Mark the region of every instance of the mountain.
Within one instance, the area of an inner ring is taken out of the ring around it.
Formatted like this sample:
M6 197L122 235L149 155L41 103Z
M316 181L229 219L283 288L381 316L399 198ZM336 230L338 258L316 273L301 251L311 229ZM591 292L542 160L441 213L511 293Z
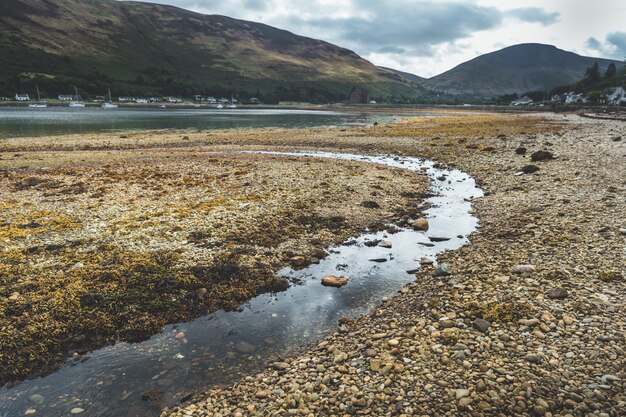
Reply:
M389 71L402 77L415 84L419 85L426 80L426 78L410 73L390 68L386 67L379 66L379 68L381 68L387 71Z
M618 64L620 62L600 58L586 57L562 50L550 45L536 44L519 44L502 49L498 51L482 55L421 83L425 87L431 90L444 92L448 94L491 97L514 93L520 94L530 91L546 91L556 87L574 83L583 78L586 68L591 66L597 61L603 73L611 62Z
M108 0L0 0L0 94L12 95L17 91L32 91L36 82L44 95L68 94L76 84L84 95L104 94L109 87L118 95L177 95L210 94L228 96L232 94L273 96L289 100L305 99L322 101L343 99L354 87L366 89L374 96L402 96L414 99L428 97L429 93L399 76L380 69L351 51L322 41L296 35L267 25L216 15L204 15L170 6L145 3Z

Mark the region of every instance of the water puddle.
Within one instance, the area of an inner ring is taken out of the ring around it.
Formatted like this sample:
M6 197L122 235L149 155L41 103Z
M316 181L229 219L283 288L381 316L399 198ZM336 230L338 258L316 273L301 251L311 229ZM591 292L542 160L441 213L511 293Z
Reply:
M84 409L82 415L132 417L159 416L159 407L173 406L188 393L235 381L242 376L261 370L271 356L291 354L304 345L319 340L337 329L337 319L343 316L355 316L369 311L383 297L392 295L416 277L406 272L418 268L421 257L433 259L442 251L456 249L467 243L467 236L477 229L478 221L471 213L471 199L483 195L471 177L460 171L434 168L433 162L416 158L389 156L368 156L338 153L316 152L287 153L263 152L267 154L349 160L380 164L424 173L429 176L433 197L426 200L431 206L426 212L430 225L428 233L405 229L393 234L385 232L364 234L329 250L330 255L317 264L298 271L286 268L278 273L283 276L300 279L302 283L276 295L266 294L252 299L238 312L217 312L188 323L165 326L164 331L141 343L131 344L121 342L90 353L79 360L73 361L56 373L0 390L0 416L20 416L30 413L35 416L68 416L73 409ZM326 274L350 276L349 284L341 288L323 287L319 279ZM390 240L392 247L369 246L365 243L380 239ZM377 263L370 259L386 260Z

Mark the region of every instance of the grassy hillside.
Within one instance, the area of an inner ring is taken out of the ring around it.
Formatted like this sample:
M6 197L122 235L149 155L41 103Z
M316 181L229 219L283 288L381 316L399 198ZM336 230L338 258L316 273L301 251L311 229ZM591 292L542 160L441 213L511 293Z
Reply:
M389 71L402 77L415 84L419 85L426 80L426 78L410 73L390 68L381 66L382 69Z
M519 94L530 91L548 91L555 87L575 83L583 77L586 69L597 61L603 73L609 64L616 61L598 58L584 57L571 52L564 51L550 45L534 44L521 44L502 49L498 51L480 56L439 75L422 82L423 86L431 90L444 92L448 94L471 95L481 97L491 97L514 93Z
M17 91L32 92L37 82L43 94L51 96L70 91L75 83L86 94L103 94L109 86L116 95L191 95L196 94L277 96L282 99L339 100L346 96L353 87L367 88L374 96L403 96L414 100L428 97L426 90L412 85L403 78L376 67L349 50L321 41L303 37L265 25L214 15L203 15L170 6L108 0L14 0L0 3L0 94L12 95Z

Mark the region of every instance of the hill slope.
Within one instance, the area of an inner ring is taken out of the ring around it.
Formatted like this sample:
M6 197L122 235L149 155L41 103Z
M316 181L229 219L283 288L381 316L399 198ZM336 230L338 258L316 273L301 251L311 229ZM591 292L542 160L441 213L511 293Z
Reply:
M286 100L304 98L324 100L344 97L354 86L369 89L371 94L418 97L429 95L425 90L411 85L405 79L378 68L349 50L321 41L299 36L266 25L215 15L204 15L169 6L108 0L13 0L0 3L0 93L13 95L16 89L32 90L36 81L44 93L51 95L70 91L70 86L76 83L83 92L101 95L109 86L117 95L134 94L196 94L204 92L229 96L241 92L275 94Z
M425 87L431 90L444 92L449 94L468 95L490 97L514 93L520 94L528 91L549 90L555 87L574 83L580 80L584 75L585 70L597 61L603 73L609 64L616 61L605 59L580 56L574 53L561 50L551 45L533 44L521 44L508 47L498 51L482 55L421 83Z
M384 67L380 66L379 68L389 71L402 77L406 79L415 84L419 85L427 79L423 77L410 73L398 70L392 68Z

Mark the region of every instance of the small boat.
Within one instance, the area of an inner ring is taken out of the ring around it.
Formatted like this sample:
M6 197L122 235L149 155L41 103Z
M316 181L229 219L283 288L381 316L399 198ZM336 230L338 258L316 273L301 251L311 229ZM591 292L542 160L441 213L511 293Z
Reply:
M108 91L108 98L109 98L108 102L104 102L101 107L104 109L111 109L118 108L118 105L113 103L112 102L110 88Z
M75 93L76 101L72 101L69 103L69 107L82 108L86 107L85 106L85 104L79 94L78 93L76 85L75 88Z
M218 109L222 109L225 107L221 104L219 104L215 107Z
M32 108L46 108L47 106L47 104L42 102L40 97L40 93L37 85L36 87L37 91L38 101L37 103L29 104L29 107Z
M237 108L237 104L236 106L233 96L231 94L231 100L230 104L226 107L228 108L231 109L235 109Z

